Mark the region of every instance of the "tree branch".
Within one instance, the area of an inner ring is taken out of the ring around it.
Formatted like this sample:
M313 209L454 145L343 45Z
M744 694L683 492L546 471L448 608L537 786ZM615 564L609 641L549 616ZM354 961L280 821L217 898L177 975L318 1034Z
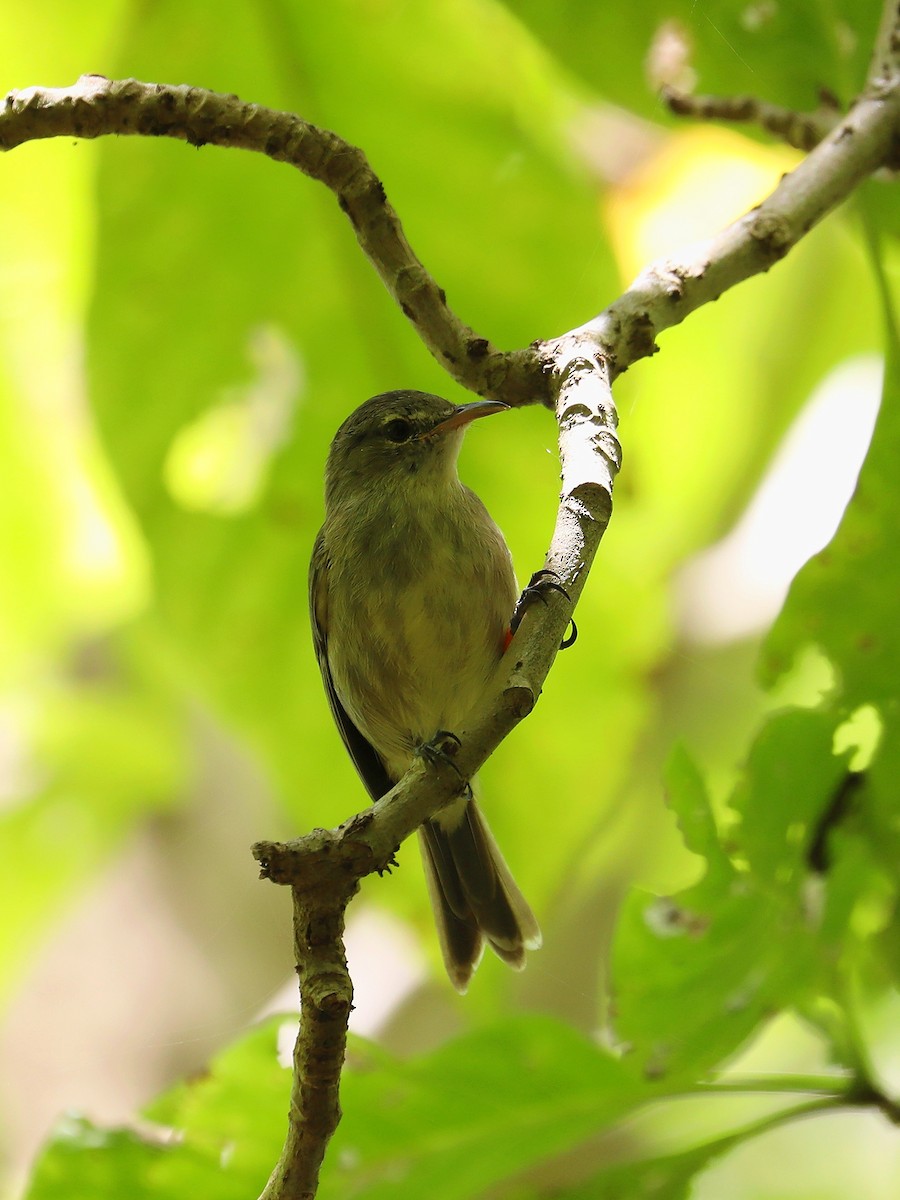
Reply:
M303 869L292 881L294 946L301 997L300 1025L294 1049L288 1130L283 1150L260 1200L310 1200L316 1193L320 1168L329 1142L340 1120L339 1089L353 995L343 944L345 910L364 872L347 869L340 854L330 855L329 850L339 842L334 834L320 829L304 839ZM273 869L277 871L277 855L273 855Z
M900 10L895 0L883 0L881 15L866 80L866 89L868 90L896 79L897 73L900 68Z
M828 92L821 92L819 109L805 113L775 105L753 96L716 96L687 93L668 85L661 90L661 98L673 114L705 120L714 120L756 125L775 136L793 148L808 152L818 144L837 123L840 111L837 100Z
M0 113L0 150L10 150L28 141L61 136L94 138L106 135L172 137L198 148L207 145L254 151L290 165L329 188L353 226L357 239L387 288L434 357L463 386L486 397L503 398L512 405L548 401L549 394L537 359L529 349L504 353L476 333L449 308L444 292L411 249L399 220L363 151L330 131L317 127L297 116L200 88L140 82L132 79L113 81L98 75L83 75L69 88L32 87L8 93Z
M513 404L555 404L557 362L567 360L567 335L504 352L471 329L447 306L445 293L412 250L382 185L360 148L295 116L198 88L145 83L85 75L72 88L30 88L9 93L0 112L0 149L9 150L28 141L58 136L96 137L109 134L175 137L197 147L207 144L251 150L292 166L329 187L353 225L360 244L390 292L434 356L460 384L476 393ZM685 255L651 264L622 296L579 331L609 363L612 379L633 362L656 351L655 336L746 278L769 269L810 229L880 166L900 167L900 89L898 85L898 17L887 0L893 23L883 27L868 91L764 203Z
M716 299L733 286L772 267L820 221L880 167L900 165L900 71L895 67L894 75L874 83L872 93L863 95L827 136L796 167L761 204L711 238L686 249L680 256L658 260L647 267L621 296L578 331L608 353L613 379L635 361L655 352L657 334L682 322L693 310ZM558 343L548 342L541 347L552 362Z

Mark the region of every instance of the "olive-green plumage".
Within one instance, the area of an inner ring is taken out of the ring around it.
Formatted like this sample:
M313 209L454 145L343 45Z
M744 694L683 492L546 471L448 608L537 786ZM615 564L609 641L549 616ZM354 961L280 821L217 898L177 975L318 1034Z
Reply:
M456 463L465 428L471 420L503 409L490 401L458 406L439 397L415 391L395 391L369 399L346 420L333 439L326 470L326 517L313 551L310 574L310 607L315 647L331 707L347 749L373 799L383 795L407 770L417 749L439 730L457 730L480 699L503 654L518 591L507 545L479 498L458 479ZM463 992L479 960L485 939L504 960L521 969L527 950L541 945L538 924L513 880L468 788L420 830L420 843L446 966L453 984Z

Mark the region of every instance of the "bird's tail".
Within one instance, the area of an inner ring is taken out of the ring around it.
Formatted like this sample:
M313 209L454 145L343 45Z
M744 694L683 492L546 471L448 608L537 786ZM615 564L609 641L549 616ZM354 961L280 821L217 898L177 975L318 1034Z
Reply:
M541 932L530 907L519 890L474 799L469 799L464 806L453 805L438 818L427 821L419 830L420 845L445 964L455 989L464 993L481 957L485 939L498 956L519 971L525 966L526 952L541 946Z

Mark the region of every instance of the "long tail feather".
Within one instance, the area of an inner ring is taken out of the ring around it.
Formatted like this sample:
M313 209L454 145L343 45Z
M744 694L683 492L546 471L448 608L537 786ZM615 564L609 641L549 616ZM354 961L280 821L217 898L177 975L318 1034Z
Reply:
M446 968L455 987L463 993L481 957L485 939L499 957L517 969L524 968L527 950L539 948L541 941L540 929L530 907L515 883L498 847L475 801L470 799L463 809L451 809L449 814L425 823L420 830L420 844Z

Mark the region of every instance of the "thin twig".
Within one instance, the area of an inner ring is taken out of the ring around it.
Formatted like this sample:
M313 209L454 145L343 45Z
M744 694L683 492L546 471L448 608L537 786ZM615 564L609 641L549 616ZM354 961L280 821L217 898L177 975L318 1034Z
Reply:
M820 106L816 111L804 113L769 103L755 96L715 96L683 92L668 84L661 91L661 98L673 114L709 121L714 120L755 125L772 134L793 148L807 152L813 148L833 129L840 117L840 108L835 98L824 91L820 97Z
M742 1095L807 1093L829 1098L834 1105L852 1108L877 1108L892 1124L900 1124L900 1104L863 1075L847 1073L840 1075L795 1075L788 1074L727 1078L722 1080L697 1083L672 1096L741 1094Z
M895 78L900 64L900 4L895 0L883 0L882 10L866 81L866 89L873 89Z

